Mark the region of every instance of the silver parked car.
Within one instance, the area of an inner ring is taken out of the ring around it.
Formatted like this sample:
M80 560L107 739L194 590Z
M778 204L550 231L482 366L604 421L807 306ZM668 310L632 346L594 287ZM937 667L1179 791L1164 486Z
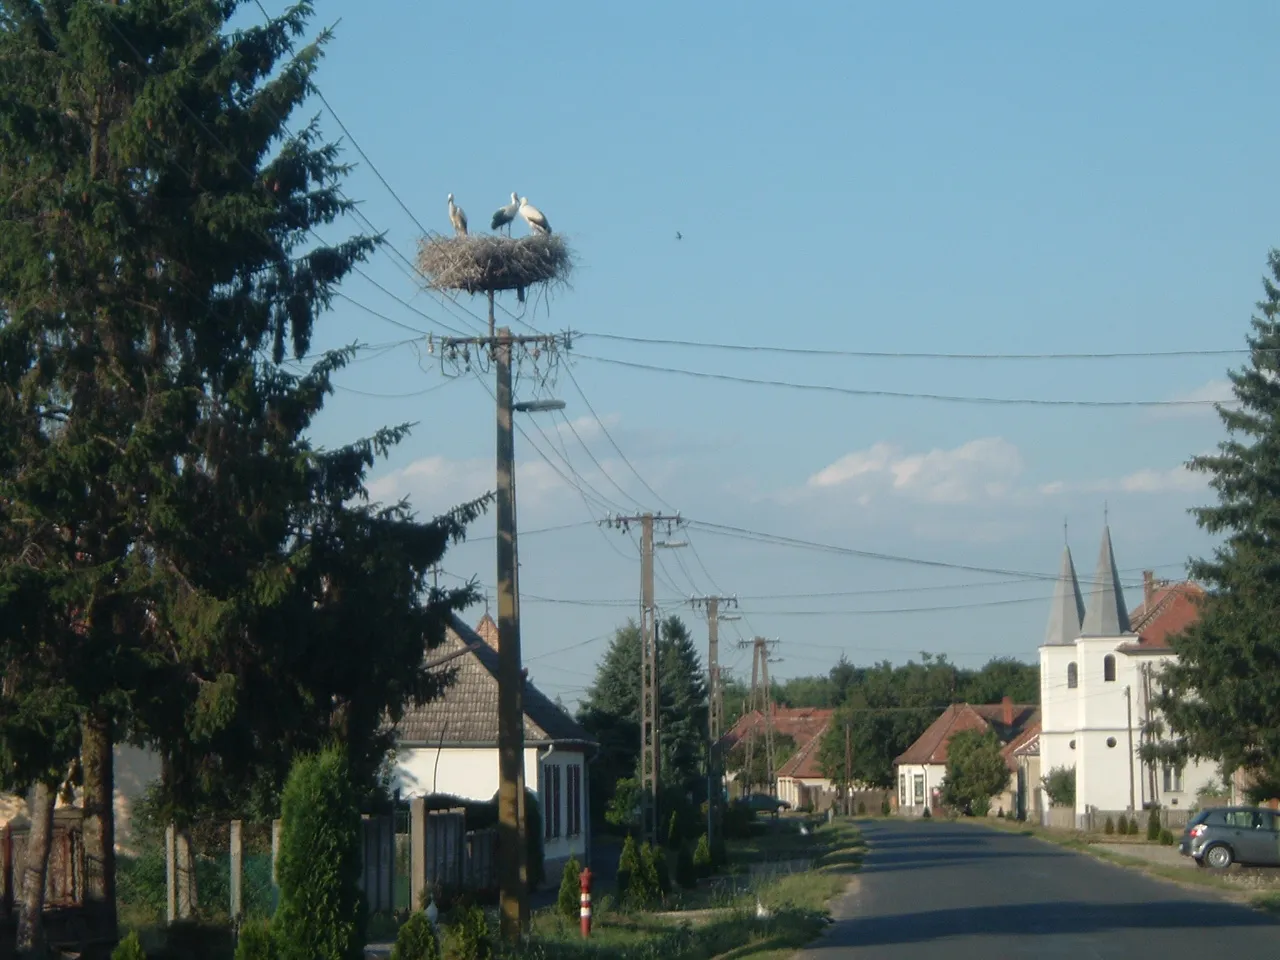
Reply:
M1233 862L1255 866L1280 866L1280 818L1272 809L1253 807L1225 807L1203 810L1189 822L1183 834L1179 848L1181 855L1193 857L1198 866L1226 870Z

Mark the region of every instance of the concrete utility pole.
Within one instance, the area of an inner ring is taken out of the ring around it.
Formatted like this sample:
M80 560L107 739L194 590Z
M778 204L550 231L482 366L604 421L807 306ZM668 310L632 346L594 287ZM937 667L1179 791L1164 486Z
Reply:
M518 552L515 485L514 412L559 409L564 404L554 400L516 405L512 393L512 368L516 350L553 353L562 346L560 337L552 335L513 336L508 327L494 330L493 299L490 294L489 337L440 338L441 353L455 360L460 350L466 364L470 364L470 351L475 349L477 360L487 353L496 371L496 467L498 679L499 824L498 867L501 931L504 940L515 943L529 927L527 843L528 824L525 807L523 675L518 600Z
M709 596L691 600L694 606L704 606L707 612L708 634L708 726L707 761L707 829L708 843L713 840L714 809L718 800L718 791L713 795L713 785L718 782L718 745L722 735L723 713L722 689L718 659L718 626L721 619L720 604L737 607L737 597Z
M769 647L778 643L761 637L756 637L750 644L745 641L739 643L740 647L752 646L753 652L751 700L749 710L761 710L765 732L766 786L771 794L776 791L775 774L775 750L773 720L771 705L771 687L768 668L770 662ZM749 792L756 736L755 724L748 727L746 748L745 781L744 788Z
M607 518L605 524L627 530L633 522L641 525L641 704L641 772L642 836L652 843L661 843L660 797L661 777L660 714L661 710L659 643L654 585L654 522L666 522L669 531L682 522L679 515L659 515L645 513L637 516Z
M846 816L852 815L852 758L851 721L846 720L844 727L845 751L844 782L844 807Z
M1126 685L1125 690L1126 701L1129 767L1129 808L1132 812L1135 808L1134 749L1133 742L1132 701L1131 686Z

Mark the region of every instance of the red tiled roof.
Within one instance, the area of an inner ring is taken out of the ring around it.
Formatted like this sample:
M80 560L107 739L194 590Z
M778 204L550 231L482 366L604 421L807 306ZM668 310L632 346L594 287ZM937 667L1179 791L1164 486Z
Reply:
M1196 583L1188 581L1164 585L1156 590L1149 604L1145 602L1130 614L1132 631L1138 635L1138 639L1121 647L1122 651L1138 652L1169 649L1169 638L1183 631L1199 617L1198 602L1204 595L1204 590Z
M985 732L993 729L1002 742L1006 744L1021 736L1028 727L1039 722L1039 707L1032 705L1010 705L1013 723L1007 725L1002 721L1006 704L976 705L962 703L949 706L904 753L895 759L894 764L945 764L947 760L947 746L954 735L963 731Z
M1017 767L1017 757L1023 755L1038 755L1038 742L1041 731L1041 724L1038 719L1027 725L1022 732L1007 743L1001 753L1010 769L1016 771Z
M832 724L829 717L822 727L782 765L776 773L779 778L785 777L799 779L824 779L826 776L822 769L820 759L821 742Z
M786 735L794 740L798 749L809 743L826 727L834 713L832 708L794 708L780 707L775 704L771 706L771 718L775 733ZM720 740L725 750L730 749L746 736L753 727L763 732L764 716L760 711L756 710L742 716Z

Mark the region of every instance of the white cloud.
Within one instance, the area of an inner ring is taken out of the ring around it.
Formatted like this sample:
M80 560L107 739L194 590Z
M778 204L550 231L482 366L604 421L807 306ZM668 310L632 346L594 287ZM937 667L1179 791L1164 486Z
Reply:
M1211 404L1228 402L1235 399L1230 381L1223 379L1214 379L1188 391L1174 395L1169 399L1192 404L1188 405L1149 408L1148 412L1151 417L1159 419L1168 419L1216 416L1216 408Z
M850 495L860 505L869 505L878 495L889 494L927 503L954 504L1001 498L1010 492L1024 465L1018 448L1001 437L975 439L950 450L938 449L910 455L895 445L880 442L864 450L851 452L811 476L805 485L811 490L838 489Z
M1056 481L1038 486L1038 491L1042 496L1050 497L1071 494L1107 494L1111 493L1154 494L1193 492L1205 489L1207 483L1204 475L1191 472L1183 464L1167 469L1144 468L1119 477L1080 482Z
M431 515L443 512L460 503L477 498L494 489L496 485L496 468L493 459L452 460L439 456L431 456L414 461L404 467L379 476L368 484L370 500L389 504L407 496L414 508L422 515ZM562 479L542 460L517 463L516 471L518 495L522 504L540 502L558 490L569 491Z

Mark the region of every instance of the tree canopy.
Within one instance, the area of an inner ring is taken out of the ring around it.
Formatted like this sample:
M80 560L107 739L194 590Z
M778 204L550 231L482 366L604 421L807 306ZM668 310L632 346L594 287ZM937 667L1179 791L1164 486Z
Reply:
M896 667L886 661L864 669L839 662L830 674L841 677L848 690L819 749L821 767L834 781L860 783L885 789L894 786L893 761L915 741L943 710L955 702L994 703L1008 696L1018 703L1037 703L1039 699L1039 667L1006 658L995 658L980 670L960 668L943 656L922 655L920 662L911 661ZM845 770L845 732L848 727L852 758L851 769Z
M1280 796L1280 637L1273 626L1280 618L1280 250L1270 252L1262 302L1247 340L1250 356L1246 366L1229 373L1236 405L1217 408L1227 435L1215 453L1192 458L1188 469L1206 475L1218 502L1192 511L1201 529L1223 540L1210 556L1192 561L1189 575L1207 588L1195 623L1169 641L1177 657L1160 675L1155 703L1167 722L1168 736L1147 744L1146 756L1180 762L1189 756L1220 761L1228 771L1244 767L1257 781L1254 792L1262 797Z
M618 781L637 775L639 759L640 661L641 645L638 625L632 620L618 630L597 669L596 677L580 707L577 719L600 740L601 750L592 768L593 808L604 813ZM707 695L705 675L689 631L680 618L672 615L659 623L659 667L661 691L661 735L664 789L697 793L704 789L705 775L703 768L707 730Z
M964 730L957 733L948 741L946 772L942 786L941 799L943 804L959 811L978 816L985 816L989 809L991 799L1008 785L1011 773L1001 754L1001 743L993 731Z
M104 866L89 899L112 901L111 745L125 737L160 748L170 812L180 818L203 806L274 809L290 756L338 741L358 779L368 781L385 753L387 726L405 701L432 695L436 682L422 669L423 649L441 641L445 619L471 592L428 590L425 576L484 503L423 524L406 504L370 505L363 490L367 472L408 430L400 425L332 450L317 449L307 437L352 349L309 355L317 323L341 282L380 242L365 235L326 244L316 232L354 209L340 187L347 169L313 122L289 128L289 117L309 94L327 33L300 47L312 10L302 1L266 23L230 30L237 0L0 3L0 190L7 203L0 237L0 652L8 669L0 696L0 754L7 782L58 774L78 748L89 859Z

